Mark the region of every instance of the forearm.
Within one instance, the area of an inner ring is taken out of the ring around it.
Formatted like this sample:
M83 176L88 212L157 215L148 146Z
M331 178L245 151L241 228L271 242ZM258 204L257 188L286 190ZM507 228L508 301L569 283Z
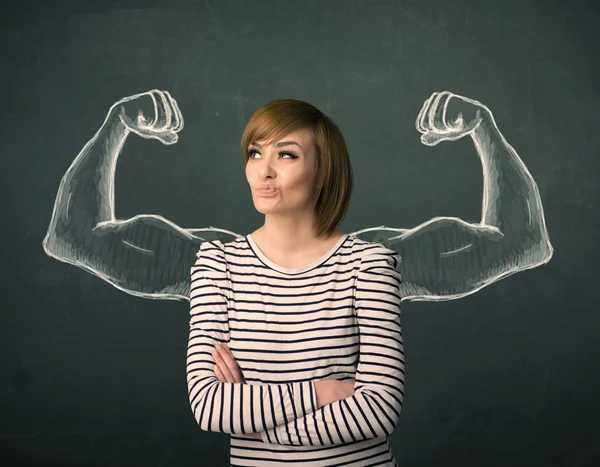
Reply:
M264 384L256 385L218 382L212 375L204 378L192 378L189 383L190 402L195 418L201 429L209 431L233 434L249 434L264 431L306 415L315 410L315 397L313 384L309 382L280 384Z
M354 380L347 381L329 380L319 380L314 382L315 403L315 410L322 408L324 406L339 400L349 397L354 394ZM261 432L254 433L251 433L250 436L262 440L263 436Z
M190 334L187 359L187 373L190 404L196 420L203 430L236 434L246 434L265 430L312 412L316 407L316 396L313 382L309 381L274 384L248 384L244 382L223 382L218 379L214 370L215 362L213 351L217 343L225 344L228 339L225 331L219 328L227 319L227 306L218 287L209 279L192 275ZM206 312L201 309L207 307Z
M261 435L263 441L269 443L301 446L308 445L317 445L324 446L342 444L379 437L389 436L394 429L400 414L403 398L402 389L404 384L398 383L399 388L388 392L364 388L348 398L328 404L308 415L264 431Z

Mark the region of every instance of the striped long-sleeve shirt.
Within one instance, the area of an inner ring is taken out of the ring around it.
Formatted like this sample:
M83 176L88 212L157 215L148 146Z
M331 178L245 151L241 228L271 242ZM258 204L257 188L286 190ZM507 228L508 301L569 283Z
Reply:
M279 466L290 462L301 466L397 466L388 438L395 427L402 407L404 384L404 356L400 319L399 254L379 244L345 234L329 252L306 267L295 269L284 268L270 261L259 249L250 235L224 244L218 241L202 243L191 271L190 328L187 361L187 375L190 405L201 429L231 434L230 461L232 466ZM244 376L245 384L218 382L213 369L215 363L211 356L215 343L226 343L231 350ZM314 382L321 379L355 380L354 396L317 408ZM262 441L247 434L260 431Z

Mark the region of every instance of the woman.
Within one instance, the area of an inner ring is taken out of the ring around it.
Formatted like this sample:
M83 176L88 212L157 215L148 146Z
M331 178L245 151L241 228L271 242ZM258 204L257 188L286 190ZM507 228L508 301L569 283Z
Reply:
M352 171L344 139L336 125L311 104L284 98L270 102L256 111L244 129L241 145L245 170L256 209L265 215L264 225L250 234L227 243L216 241L202 243L191 271L190 320L187 372L190 405L201 429L231 434L231 466L272 466L290 463L306 466L397 466L388 439L397 422L403 400L404 378L404 358L400 320L399 255L394 251L337 230L347 211L352 190Z

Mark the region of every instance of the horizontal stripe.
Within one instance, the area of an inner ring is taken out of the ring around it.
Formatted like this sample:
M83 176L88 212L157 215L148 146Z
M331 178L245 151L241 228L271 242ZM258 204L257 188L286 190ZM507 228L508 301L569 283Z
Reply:
M291 269L271 267L257 255L245 236L224 244L219 241L202 242L191 271L190 324L186 374L191 407L198 424L204 430L227 433L231 436L231 466L273 466L293 463L309 466L341 465L352 466L397 466L388 439L398 421L404 394L404 354L400 318L400 259L397 253L380 244L347 236L338 247L308 268ZM220 383L214 375L212 353L216 342L228 344L243 374L246 384ZM317 409L314 382L321 379L355 380L355 392L353 396ZM262 441L248 436L257 432L261 433Z

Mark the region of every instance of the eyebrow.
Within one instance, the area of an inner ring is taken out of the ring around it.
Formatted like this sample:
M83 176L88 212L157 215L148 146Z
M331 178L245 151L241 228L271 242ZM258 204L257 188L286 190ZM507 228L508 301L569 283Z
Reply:
M302 148L297 142L293 141L282 141L284 142L280 142L275 145L276 147L280 147L288 145L297 145L301 150ZM261 145L255 142L251 142L250 145L253 146L260 148L262 146Z

